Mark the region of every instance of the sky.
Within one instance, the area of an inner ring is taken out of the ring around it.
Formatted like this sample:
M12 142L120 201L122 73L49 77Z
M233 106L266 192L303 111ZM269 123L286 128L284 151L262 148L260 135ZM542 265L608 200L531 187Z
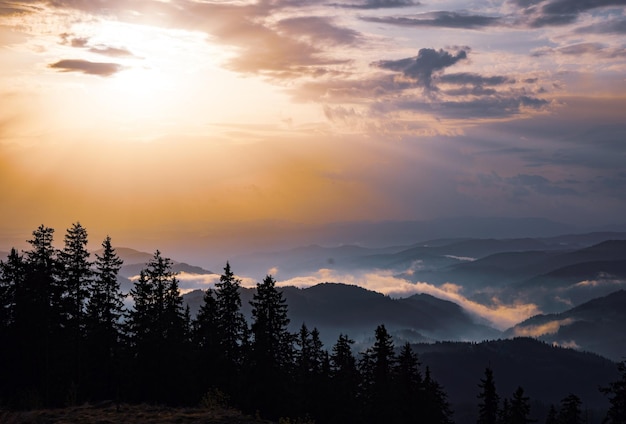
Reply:
M290 228L348 221L421 220L458 216L541 217L574 225L623 224L626 210L626 8L625 0L255 0L227 1L185 0L0 0L0 248L25 241L40 223L57 229L58 237L74 222L81 222L95 238L94 249L108 233L116 244L138 247L166 243L167 237L228 239L230 229L262 222L282 223ZM249 238L263 238L262 229L249 233Z

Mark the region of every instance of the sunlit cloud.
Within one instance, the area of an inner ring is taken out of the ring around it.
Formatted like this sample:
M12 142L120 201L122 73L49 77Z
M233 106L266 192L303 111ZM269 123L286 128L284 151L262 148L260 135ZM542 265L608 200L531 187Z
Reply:
M575 321L571 318L550 321L546 323L537 325L521 325L514 327L513 332L515 336L522 337L538 337L551 334L556 334L562 326L567 326Z
M326 282L334 282L358 286L396 298L407 297L416 294L425 293L441 299L456 303L475 316L488 321L496 328L503 330L509 328L522 321L541 312L535 304L516 303L510 304L504 304L494 297L489 305L484 305L469 299L462 294L463 290L462 286L450 283L446 283L439 286L424 282L418 282L414 283L394 275L392 271L381 270L359 273L343 273L328 269L320 269L316 273L277 282L277 286L294 286L304 288Z

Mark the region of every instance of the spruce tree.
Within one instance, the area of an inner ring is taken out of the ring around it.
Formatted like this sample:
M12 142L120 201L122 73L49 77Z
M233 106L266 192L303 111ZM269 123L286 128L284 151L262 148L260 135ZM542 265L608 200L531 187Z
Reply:
M400 350L394 370L394 375L396 394L396 399L401 422L414 422L418 420L423 412L424 404L424 382L419 367L420 366L417 355L413 351L408 341Z
M104 398L112 398L117 395L120 372L120 364L122 328L122 320L124 316L124 297L117 278L123 262L118 256L111 244L111 238L107 236L102 245L102 253L96 256L94 276L89 289L90 295L87 302L85 313L85 332L87 355L89 367L89 380L92 396Z
M67 230L64 240L64 247L58 254L59 277L63 292L62 296L63 302L63 324L65 328L68 347L65 354L67 367L70 371L71 384L75 392L82 389L82 383L84 347L84 311L86 300L88 296L92 277L92 271L89 259L90 254L87 250L88 238L86 229L79 223L75 223ZM72 395L77 396L78 392Z
M59 284L56 251L53 246L54 229L40 225L33 233L33 238L29 242L31 249L25 252L25 273L23 283L15 289L15 334L21 335L15 339L17 356L15 364L15 373L21 377L16 382L15 393L18 398L28 398L28 403L39 405L58 405L62 403L67 392L66 369L58 365L64 356L62 352L66 346L63 336L63 287Z
M220 281L216 284L215 295L217 333L220 349L220 372L222 381L225 383L233 381L233 376L238 372L242 359L242 347L243 341L247 328L247 323L241 311L241 303L240 292L241 280L235 277L231 269L229 262L227 262L223 273L220 277Z
M4 376L0 381L0 399L11 399L14 395L14 391L16 386L15 381L20 378L15 372L20 353L16 350L16 343L15 338L20 336L15 331L15 320L16 292L23 287L25 270L23 259L18 253L16 249L12 249L5 261L0 261L0 347L0 375Z
M362 392L367 408L368 414L374 422L395 422L396 418L397 410L394 406L395 397L393 391L393 370L396 360L394 352L394 347L391 335L387 331L384 325L379 325L375 331L375 340L373 346L366 350L362 355L360 363L361 374L363 377L363 383Z
M330 409L331 423L344 423L357 422L360 416L360 412L357 407L358 389L360 378L355 357L352 352L352 346L355 342L346 335L340 334L337 341L333 347L330 359Z
M576 394L570 394L561 400L561 407L558 416L558 422L561 424L582 424L584 421L582 417L582 413L581 408L582 403L580 399Z
M142 271L131 292L134 302L134 308L130 311L128 324L131 346L135 353L135 362L136 380L139 384L135 391L137 397L148 397L144 400L175 402L180 401L181 392L171 391L171 387L179 387L181 376L176 367L184 356L180 346L184 346L185 334L185 325L184 312L175 272L172 271L171 259L162 257L158 250Z
M608 424L622 424L626 423L626 361L621 361L618 365L618 370L621 375L620 379L609 384L609 386L600 389L602 393L609 397L610 406L606 418L604 422Z
M477 422L479 424L496 424L498 419L499 411L499 397L496 390L492 369L488 367L485 370L485 378L480 380L480 384L478 385L481 390L477 397L481 400L479 404L479 414Z
M453 424L452 417L453 413L448 402L446 393L441 385L437 381L432 378L429 367L427 366L424 379L424 403L423 416L425 417L424 422L435 424Z
M524 391L522 387L518 387L514 393L512 398L510 402L510 406L507 423L514 424L526 424L531 423L535 421L530 418L530 398L524 395Z
M251 357L250 366L252 367L250 375L253 379L251 386L257 405L264 405L267 416L275 418L281 413L290 412L288 408L292 394L289 389L291 382L293 359L293 336L287 329L289 322L286 302L281 291L277 290L273 276L267 275L261 284L257 284L256 291L251 302L253 322L251 328L252 334Z

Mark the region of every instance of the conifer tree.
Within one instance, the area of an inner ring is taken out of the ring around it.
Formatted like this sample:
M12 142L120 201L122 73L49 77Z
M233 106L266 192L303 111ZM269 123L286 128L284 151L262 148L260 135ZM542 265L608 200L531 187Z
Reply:
M396 400L401 422L413 422L418 421L424 406L424 382L419 367L418 357L413 351L408 341L401 349L397 359L394 371L394 375L396 392Z
M524 391L522 387L518 387L514 393L512 398L510 402L510 407L508 416L507 423L514 424L527 424L535 421L530 418L530 398L524 395Z
M95 269L89 290L90 292L85 311L85 333L87 353L89 364L89 380L93 396L112 398L117 395L118 384L117 382L120 377L119 364L121 351L122 321L124 314L124 297L117 278L123 262L118 256L111 244L111 239L108 235L102 244L102 251L100 255L96 254Z
M60 277L64 290L64 298L67 303L65 310L65 320L71 335L72 339L76 340L82 337L84 309L88 295L92 277L92 273L91 264L89 260L90 255L86 247L88 243L88 237L86 229L79 223L75 223L67 231L64 240L64 247L59 253L58 262Z
M171 259L162 257L158 250L142 271L131 292L135 303L129 314L128 328L130 336L131 346L135 353L137 381L140 385L137 389L137 393L146 394L149 400L166 401L175 401L180 393L171 391L170 387L177 387L180 376L175 366L182 359L181 355L185 337L185 324L183 307L175 272L172 271Z
M363 377L363 386L362 391L369 415L374 422L395 422L397 410L393 405L394 400L393 385L393 370L396 360L392 338L387 331L384 325L379 325L375 331L375 341L373 345L363 353L360 363L361 374Z
M92 271L89 259L90 254L87 250L88 238L86 229L79 223L75 223L67 230L64 240L64 247L58 254L59 279L62 287L63 312L63 325L65 329L68 344L65 355L67 367L70 371L68 374L74 391L82 390L82 381L84 348L83 344L84 332L84 310L92 277Z
M452 424L452 417L453 413L448 402L446 393L440 384L432 378L429 367L427 366L424 379L424 391L425 395L424 404L424 422L435 424Z
M268 416L275 417L279 412L281 403L284 407L290 404L287 400L292 394L289 389L291 370L293 363L293 337L287 328L289 322L286 302L281 291L276 289L274 277L267 275L261 284L257 284L256 291L251 302L253 321L251 328L252 333L251 360L249 364L252 368L251 375L254 380L252 386L254 396L260 405L265 405Z
M360 378L355 357L352 352L352 346L355 342L346 335L340 334L337 341L333 347L330 357L330 379L331 383L330 390L330 402L331 418L330 422L335 423L344 423L357 422L360 415L357 406L357 399L359 382Z
M581 424L584 422L582 416L581 406L582 402L578 396L574 394L570 394L561 400L561 407L558 416L558 422L561 424Z
M601 392L609 397L610 406L606 418L604 422L607 424L622 424L626 423L626 361L621 361L618 365L618 370L621 375L621 379L610 383L608 387L600 388Z
M498 419L499 407L499 397L496 390L492 369L488 367L485 370L485 378L480 380L480 384L478 385L481 390L477 397L481 400L479 404L479 414L477 422L479 424L496 424Z
M63 309L62 301L63 291L58 279L56 251L53 246L54 229L40 225L33 233L33 238L29 242L31 249L25 252L25 273L23 283L15 288L15 334L21 335L16 338L15 350L20 353L15 364L15 373L21 377L16 382L15 392L18 397L23 397L26 391L30 398L29 402L35 404L54 405L60 403L66 392L65 379L66 370L57 366L62 356L61 351L64 346L62 335Z
M220 363L223 381L227 382L233 380L232 376L237 372L242 360L242 349L243 339L247 329L247 323L241 311L241 303L240 292L241 280L235 277L231 269L229 262L227 262L219 281L216 285L215 295L216 295L215 301L217 318L217 337L219 342L221 354Z
M18 360L15 339L20 335L15 333L15 316L16 290L23 288L24 276L24 263L22 258L18 253L16 249L12 249L5 261L0 261L0 347L0 375L4 376L0 381L0 399L6 399L13 396L15 387L14 380L21 378L14 373Z
M15 318L15 298L17 288L22 286L25 274L25 267L23 259L14 247L10 252L5 261L0 261L0 335L6 336L9 328L13 326Z

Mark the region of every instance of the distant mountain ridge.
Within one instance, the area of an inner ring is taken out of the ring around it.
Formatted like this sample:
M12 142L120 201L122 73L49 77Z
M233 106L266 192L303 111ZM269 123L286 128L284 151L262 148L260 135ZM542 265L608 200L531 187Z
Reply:
M357 286L334 283L324 283L307 288L285 287L281 288L287 303L291 331L297 331L303 323L310 329L318 328L326 347L330 348L336 341L340 334L346 334L362 343L371 337L377 325L384 324L395 337L409 341L462 340L482 340L499 336L500 332L490 327L476 323L472 317L457 304L425 294L419 294L403 299L395 299ZM184 302L189 305L193 316L203 302L203 292L198 290L183 295ZM241 288L242 312L251 322L251 308L249 303L254 293L254 289Z
M572 392L580 397L583 403L582 407L593 419L589 422L600 422L608 402L598 389L619 378L616 364L598 355L554 346L531 338L513 338L515 339L492 340L479 343L445 342L430 344L416 344L412 346L424 368L429 367L433 376L445 389L455 412L454 419L457 424L466 424L475 423L477 416L476 397L479 392L478 384L480 379L484 377L484 368L489 367L493 370L497 393L502 397L510 398L518 386L523 387L525 395L531 398L531 417L543 423L550 403L558 407L560 400ZM538 404L532 401L542 399L543 404Z
M546 342L574 347L581 350L595 352L613 360L618 361L626 359L626 299L626 290L620 290L603 297L594 299L558 314L537 315L528 319L505 331L504 336L530 335Z

